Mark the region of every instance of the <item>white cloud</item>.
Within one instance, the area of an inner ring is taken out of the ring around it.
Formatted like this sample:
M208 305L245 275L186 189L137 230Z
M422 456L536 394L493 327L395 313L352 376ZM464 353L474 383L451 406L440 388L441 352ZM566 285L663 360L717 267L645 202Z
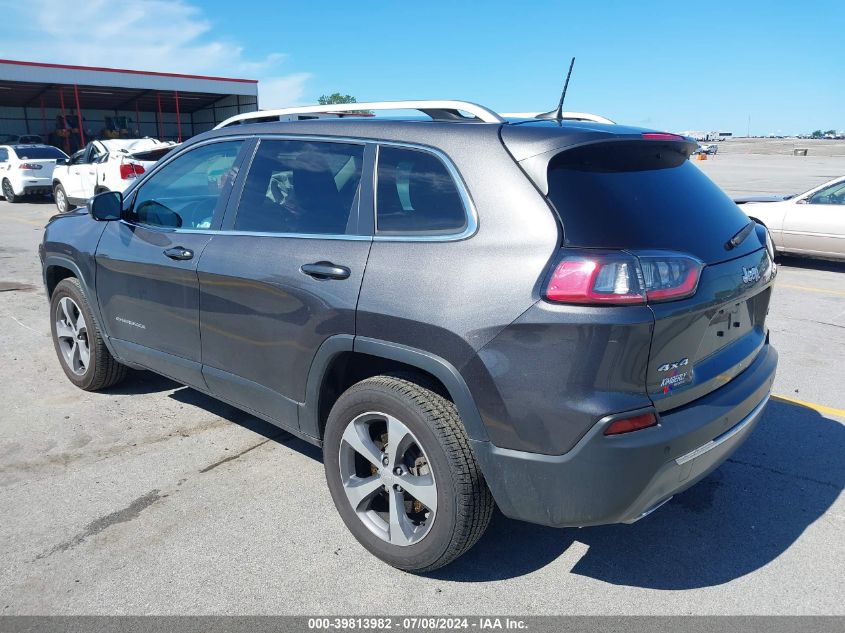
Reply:
M215 37L201 8L181 0L134 0L130 2L115 2L111 0L88 0L71 4L64 0L1 0L0 7L11 21L0 40L0 58L58 63L250 78L259 79L259 99L263 108L302 104L306 84L311 77L309 73L282 73L281 68L288 57L284 54L275 52L258 59L248 58L239 43Z

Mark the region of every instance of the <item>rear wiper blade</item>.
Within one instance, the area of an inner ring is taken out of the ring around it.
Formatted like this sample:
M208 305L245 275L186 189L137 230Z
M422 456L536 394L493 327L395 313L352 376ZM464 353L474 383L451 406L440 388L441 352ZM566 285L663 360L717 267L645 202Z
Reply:
M741 244L752 232L756 224L754 221L751 221L734 235L725 245L726 250L731 250Z

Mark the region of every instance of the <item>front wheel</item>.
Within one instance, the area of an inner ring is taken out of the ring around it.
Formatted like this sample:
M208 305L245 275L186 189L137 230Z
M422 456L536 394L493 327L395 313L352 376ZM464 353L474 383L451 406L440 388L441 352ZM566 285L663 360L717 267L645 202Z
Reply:
M324 446L324 463L328 485L336 507L347 526L359 542L374 555L397 568L416 573L432 571L451 562L469 550L481 537L489 524L494 505L454 404L436 393L412 381L397 376L376 376L353 385L336 401L327 421Z
M51 295L50 307L51 313L51 330L54 346L61 365L69 380L78 387L87 391L94 391L110 387L122 381L126 374L126 367L118 362L108 350L78 280L71 277L60 281Z
M63 214L69 212L73 208L70 204L65 191L61 184L57 184L54 188L53 196L58 212Z
M3 195L6 201L10 203L14 203L19 202L22 196L16 195L10 181L7 179L3 179L2 184L2 189Z

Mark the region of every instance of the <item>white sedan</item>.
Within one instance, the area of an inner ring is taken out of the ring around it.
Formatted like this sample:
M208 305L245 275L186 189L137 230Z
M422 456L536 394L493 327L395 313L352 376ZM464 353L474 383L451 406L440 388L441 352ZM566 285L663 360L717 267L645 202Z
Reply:
M67 160L67 155L56 147L40 144L15 145L0 145L0 190L7 201L11 203L17 202L24 196L32 194L50 194L52 190L52 177L57 159Z
M778 252L833 259L845 260L845 175L825 183L804 193L792 196L738 198L734 200L749 217L765 225L768 229Z

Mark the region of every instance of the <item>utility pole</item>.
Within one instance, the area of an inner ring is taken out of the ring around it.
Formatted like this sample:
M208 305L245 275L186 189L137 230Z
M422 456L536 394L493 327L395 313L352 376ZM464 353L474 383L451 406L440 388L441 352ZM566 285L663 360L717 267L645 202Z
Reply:
M747 132L747 137L751 138L750 137L750 128L751 116L749 113L748 117Z

